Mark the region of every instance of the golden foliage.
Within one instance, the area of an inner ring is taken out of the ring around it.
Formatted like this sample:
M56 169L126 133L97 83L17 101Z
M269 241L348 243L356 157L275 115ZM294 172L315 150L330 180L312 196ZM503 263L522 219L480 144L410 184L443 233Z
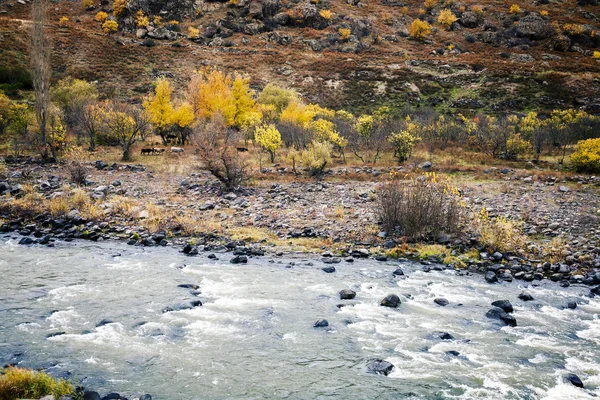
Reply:
M441 10L437 20L440 25L444 26L447 30L451 29L453 25L458 19L454 13L450 10L448 9L445 9Z
M577 143L576 150L571 156L570 161L578 171L585 171L595 173L600 172L600 138L582 140Z
M94 17L95 21L102 23L103 23L108 19L108 15L107 13L103 11L99 11Z
M106 20L102 25L102 29L104 32L105 33L109 34L117 31L118 29L118 24L116 21L112 20Z
M140 28L146 28L149 24L149 20L148 18L142 10L139 10L135 15L134 19L137 27Z
M274 125L264 125L256 128L254 138L255 142L262 148L269 153L272 162L274 162L275 157L277 149L281 146L282 142L280 133Z
M521 8L520 6L516 4L512 4L510 7L509 12L514 15L517 15L521 13Z
M238 74L227 74L215 69L210 70L200 71L197 75L193 77L188 87L187 98L188 102L192 105L196 117L206 121L217 115L221 115L227 126L236 126L241 127L247 119L247 114L260 112L253 97L253 93L249 86L249 78Z
M351 34L351 30L346 28L339 28L338 31L339 34L341 39L343 40L347 40L350 36Z
M321 10L319 13L322 18L328 21L331 20L332 16L332 12L329 10Z
M59 26L62 27L67 27L69 25L70 19L67 17L66 16L62 16L59 20Z
M414 38L419 40L423 40L427 35L431 33L431 25L427 22L419 19L415 19L412 23L409 32L410 36Z
M115 0L113 4L113 14L117 17L122 16L125 11L128 4L128 0Z

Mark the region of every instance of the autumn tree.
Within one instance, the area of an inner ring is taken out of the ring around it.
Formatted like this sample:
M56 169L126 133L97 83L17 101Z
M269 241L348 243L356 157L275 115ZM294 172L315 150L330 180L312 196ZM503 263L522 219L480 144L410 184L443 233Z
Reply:
M5 129L8 124L8 116L11 104L10 99L6 96L2 90L0 90L0 135L4 134Z
M183 102L177 107L173 110L172 117L172 122L177 132L178 140L178 144L184 145L187 140L188 142L191 131L191 127L193 123L195 118L192 106L188 102Z
M258 97L258 103L265 105L273 105L278 116L292 101L298 101L299 99L297 93L291 89L287 89L283 88L269 82L263 89L260 93Z
M222 118L227 127L234 126L241 128L245 121L255 119L248 115L260 112L253 97L253 93L249 86L249 79L238 74L228 74L215 69L200 72L192 78L187 90L187 100L192 106L196 117L205 122L218 115Z
M277 149L281 146L282 142L280 133L274 125L262 125L264 126L257 127L255 133L255 142L263 149L269 153L271 161L271 163L275 163L275 157Z
M7 125L6 130L11 138L13 152L18 155L21 154L25 147L31 144L31 140L29 136L29 126L34 116L32 110L25 104L12 103L7 114Z
M42 158L48 159L47 136L47 131L48 109L50 94L50 82L51 72L50 61L51 45L46 28L47 12L47 0L34 0L32 4L32 13L31 38L29 50L31 69L31 75L33 83L35 102L35 114L40 133L39 142L39 146Z
M138 141L148 128L150 121L146 111L138 107L128 105L114 101L109 106L103 114L103 118L106 125L111 134L115 137L123 151L122 161L131 161L131 146Z
M69 77L59 81L51 91L53 102L59 106L62 111L65 124L68 129L75 131L78 141L81 141L81 133L87 130L80 125L85 118L83 115L87 106L96 102L98 97L98 91L95 83L91 83L84 80L76 79ZM90 142L90 148L94 147Z
M156 132L162 139L163 145L167 145L167 133L168 129L173 123L174 109L170 99L173 91L168 80L160 77L155 84L155 95L143 103L144 108L150 117L150 121L155 128Z

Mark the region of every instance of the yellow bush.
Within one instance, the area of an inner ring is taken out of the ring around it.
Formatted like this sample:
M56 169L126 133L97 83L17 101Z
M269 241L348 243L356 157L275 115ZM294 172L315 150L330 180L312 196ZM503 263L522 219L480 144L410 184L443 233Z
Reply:
M580 35L584 33L584 28L581 24L577 24L568 23L563 25L563 31L568 35Z
M9 366L8 368L1 370L0 381L0 400L10 400L20 398L39 398L43 396L50 395L54 396L55 399L74 392L73 386L69 383L63 380L58 380L45 373L22 368Z
M154 16L153 21L154 26L157 27L161 27L163 25L162 22L162 17L158 16Z
M118 17L122 15L124 12L127 6L128 2L127 0L115 0L113 6L113 14Z
M589 139L580 141L577 143L576 150L571 156L571 162L578 171L585 171L595 173L600 171L600 138L593 139Z
M322 18L328 21L331 20L332 16L332 12L329 10L321 10L319 13Z
M514 15L517 15L521 13L521 9L519 5L515 4L512 4L510 7L509 12Z
M408 15L408 8L407 6L403 6L400 11L401 11L401 14L405 16Z
M59 20L59 26L62 27L67 27L69 23L70 19L68 17L64 16L62 16Z
M139 10L135 15L134 19L136 24L138 28L145 28L149 25L149 20L142 10Z
M436 0L425 0L423 4L424 7L426 11L430 11L437 5L438 1Z
M482 16L484 12L483 8L480 6L476 5L471 8L472 12L479 16Z
M450 10L449 9L445 9L440 12L440 13L437 20L439 24L443 26L447 29L449 30L458 19L454 13Z
M545 10L541 10L540 13L541 16L545 17L549 16L549 11Z
M528 153L531 152L532 148L531 144L526 140L523 139L520 134L516 133L509 135L506 144L506 154L507 158L511 159L515 159Z
M431 25L427 22L419 19L415 19L411 25L409 34L412 37L419 40L424 40L425 36L431 33Z
M106 20L102 25L102 29L105 33L109 34L117 31L118 29L118 24L116 21L110 20Z
M338 31L339 34L341 39L343 40L347 40L350 36L351 34L351 30L346 28L339 28Z
M194 27L190 26L188 28L188 37L192 39L196 39L200 37L200 30Z
M103 23L108 19L108 15L107 13L103 11L99 11L96 15L94 19L98 22Z
M89 9L93 7L94 5L94 4L93 0L82 0L82 5L84 9Z
M593 54L593 58L596 59L600 59L600 51L594 51Z

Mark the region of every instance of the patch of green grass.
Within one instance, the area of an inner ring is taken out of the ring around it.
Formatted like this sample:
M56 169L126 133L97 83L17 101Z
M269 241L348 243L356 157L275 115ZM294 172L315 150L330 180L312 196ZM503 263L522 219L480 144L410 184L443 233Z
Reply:
M0 380L0 400L8 400L38 398L48 395L53 395L56 400L65 395L75 392L72 384L64 380L59 380L52 377L44 372L16 367L9 367L1 371Z

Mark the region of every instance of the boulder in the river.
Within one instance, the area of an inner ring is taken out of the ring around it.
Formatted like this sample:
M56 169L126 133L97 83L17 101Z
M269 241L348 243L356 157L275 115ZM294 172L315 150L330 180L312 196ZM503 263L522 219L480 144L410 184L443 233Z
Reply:
M393 275L396 276L403 276L404 274L403 270L400 267L395 270L394 269Z
M379 255L374 258L378 261L384 262L388 260L387 256L381 255Z
M230 260L230 263L234 264L247 263L248 261L248 257L244 255L237 255Z
M327 267L322 268L323 271L327 273L334 273L336 271L335 267L331 266L327 266Z
M577 307L577 303L573 301L574 302L569 302L568 301L567 308L572 309L576 309Z
M584 385L580 378L577 375L573 374L569 374L567 377L570 382L575 386L577 387L584 388Z
M446 354L457 357L461 354L457 351L453 350L448 350L450 351L446 351Z
M496 307L495 307L491 309L486 313L486 317L493 319L496 319L502 321L506 325L513 327L517 326L517 322L515 318L500 308Z
M530 301L534 300L533 296L531 294L524 292L523 292L518 295L518 298L523 301Z
M102 400L121 400L122 397L121 396L119 393L113 392L114 393L110 393L103 397Z
M380 359L376 359L371 361L367 364L367 370L369 373L373 373L382 375L386 376L390 374L394 369L394 365L389 362Z
M329 326L329 324L327 320L325 319L320 319L316 321L313 326L315 328L325 327Z
M504 312L508 313L512 313L514 310L512 305L509 300L497 300L491 303L491 305L502 309Z
M401 302L398 296L394 294L390 294L385 297L385 298L381 300L380 305L386 307L397 308L400 303L401 305Z
M591 293L595 295L600 295L600 286L597 286L591 289Z
M489 283L494 283L498 281L498 279L496 273L493 271L488 271L485 275L485 280Z
M97 322L96 327L101 327L112 323L115 321L108 319L102 319L98 324Z
M145 394L138 399L140 400L152 400L152 398L150 394Z
M178 288L191 289L195 290L199 289L199 286L195 284L181 284L177 285Z
M454 336L447 332L435 332L435 336L439 337L442 340L454 340Z
M450 303L449 302L447 299L443 298L435 298L433 302L440 306L446 306Z
M29 245L34 243L35 242L32 238L28 237L23 237L19 242L20 245Z
M83 400L102 400L100 396L97 392L93 391L85 391L83 395Z
M339 292L340 298L340 299L345 300L350 300L355 298L356 296L356 292L350 289L344 289Z

